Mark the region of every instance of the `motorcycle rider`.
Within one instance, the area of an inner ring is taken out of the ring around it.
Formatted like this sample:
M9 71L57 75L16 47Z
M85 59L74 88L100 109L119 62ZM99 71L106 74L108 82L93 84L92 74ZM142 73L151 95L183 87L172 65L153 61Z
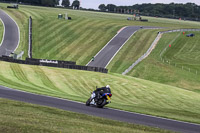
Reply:
M108 85L104 86L106 87L96 88L95 92L94 90L91 97L91 98L95 100L95 101L98 100L105 91L111 93L110 90L110 86Z

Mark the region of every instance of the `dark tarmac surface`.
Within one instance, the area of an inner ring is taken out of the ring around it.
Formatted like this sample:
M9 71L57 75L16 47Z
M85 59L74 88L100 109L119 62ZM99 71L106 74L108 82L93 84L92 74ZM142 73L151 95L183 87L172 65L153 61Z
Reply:
M127 26L120 32L111 40L107 44L99 53L95 56L94 61L90 61L87 66L99 67L106 68L109 63L116 54L120 49L129 39L134 33L140 29L151 29L158 28L160 27L156 27L142 26L143 27L139 26Z
M24 92L0 86L0 97L2 98L13 99L11 100L21 101L29 103L37 104L46 106L53 107L69 111L91 115L105 118L115 120L132 123L137 124L145 125L174 131L186 133L199 133L200 131L200 125L178 121L167 119L140 114L122 111L108 108L102 108L104 109L93 107L89 107L84 104L62 99L45 96Z
M0 8L0 17L2 20L5 26L5 32L3 41L1 46L0 47L0 56L5 55L7 56L11 54L17 47L19 43L19 31L18 27L14 21L3 11Z

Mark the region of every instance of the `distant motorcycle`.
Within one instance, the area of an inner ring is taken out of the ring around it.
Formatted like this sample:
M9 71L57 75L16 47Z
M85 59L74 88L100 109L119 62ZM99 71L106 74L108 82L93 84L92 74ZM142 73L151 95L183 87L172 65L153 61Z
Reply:
M98 88L94 91L92 92L91 96L86 102L86 106L88 106L93 105L99 108L102 108L106 105L110 103L111 103L111 99L112 95L111 92L110 87L106 86L107 87Z

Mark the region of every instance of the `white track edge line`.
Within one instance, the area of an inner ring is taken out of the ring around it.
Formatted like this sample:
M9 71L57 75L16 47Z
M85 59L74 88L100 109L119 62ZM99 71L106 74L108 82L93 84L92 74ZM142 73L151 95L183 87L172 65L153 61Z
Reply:
M170 119L156 116L148 115L139 113L126 111L112 108L108 108L106 109L114 110L127 113L136 114L150 117L162 119L172 121L183 123L194 125L200 126L200 124L193 123L181 121ZM37 94L31 92L27 92L22 90L18 90L2 86L0 87L6 88L10 90L15 91L22 92L35 95L40 96L46 97L53 98L61 100L68 101L81 104L86 104L81 102L80 102L67 99L61 98L50 96L43 95Z
M133 33L123 44L113 56L110 60L105 67L106 68L113 59L121 49L129 40L139 29Z
M94 57L96 57L108 45L109 45L109 43L120 33L123 31L126 27L128 27L128 26L123 27L120 29L121 31L117 32L117 34ZM88 66L90 62L91 63L93 61L91 60L85 65ZM122 28L123 28L123 29ZM121 29L122 29L122 30Z
M4 29L3 36L1 41L0 46L3 44L5 33L5 25L1 18L0 19L1 23L2 22Z

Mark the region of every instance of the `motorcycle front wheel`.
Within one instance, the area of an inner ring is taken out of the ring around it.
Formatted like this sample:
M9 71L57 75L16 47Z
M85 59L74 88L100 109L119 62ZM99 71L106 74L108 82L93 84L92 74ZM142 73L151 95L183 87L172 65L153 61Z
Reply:
M86 102L86 106L90 106L90 97Z
M104 105L106 105L106 99L99 99L97 102L97 107L99 108L103 108Z

